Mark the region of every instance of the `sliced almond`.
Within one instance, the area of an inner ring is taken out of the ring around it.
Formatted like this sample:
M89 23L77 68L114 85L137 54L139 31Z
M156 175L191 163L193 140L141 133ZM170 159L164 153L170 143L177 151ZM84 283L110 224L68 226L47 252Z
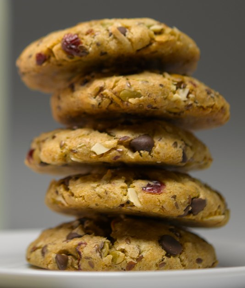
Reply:
M128 188L128 198L130 201L131 202L137 207L141 207L142 206L140 202L139 201L138 196L134 188Z
M91 148L91 151L95 152L97 155L100 155L105 153L109 151L111 148L107 148L102 145L103 144L97 143Z

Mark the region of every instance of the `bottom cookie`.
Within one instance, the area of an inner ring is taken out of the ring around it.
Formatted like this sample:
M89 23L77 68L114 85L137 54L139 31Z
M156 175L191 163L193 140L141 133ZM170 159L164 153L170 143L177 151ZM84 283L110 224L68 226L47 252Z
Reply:
M132 271L186 269L211 268L217 265L217 261L214 249L210 244L198 236L192 233L174 226L171 226L155 220L132 218L127 217L107 218L102 216L99 218L85 218L62 224L55 228L44 230L36 240L29 245L27 252L27 261L31 264L38 267L51 270L110 271Z

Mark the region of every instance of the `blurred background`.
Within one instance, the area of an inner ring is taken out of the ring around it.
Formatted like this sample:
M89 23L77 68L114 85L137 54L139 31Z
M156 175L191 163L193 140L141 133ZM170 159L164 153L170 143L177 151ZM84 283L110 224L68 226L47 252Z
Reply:
M227 227L201 232L205 234L210 233L224 237L244 237L245 233L242 224L245 219L244 215L245 193L244 189L245 137L245 114L244 110L245 102L244 88L245 40L244 34L245 22L244 17L245 1L207 0L203 1L189 0L166 0L143 1L126 0L122 1L114 0L95 1L69 0L0 0L0 136L0 173L1 188L0 193L0 229L20 229L49 227L70 219L52 212L44 205L44 198L47 188L52 177L45 175L37 175L24 166L23 162L31 140L42 132L51 130L61 126L52 120L49 103L49 96L36 91L29 90L21 81L15 66L16 58L28 44L52 31L72 26L79 22L95 19L106 18L114 18L149 17L154 18L171 26L175 26L193 38L201 49L201 58L194 76L218 91L227 99L231 106L231 120L225 126L211 130L200 131L196 134L209 146L215 161L209 170L191 173L196 177L208 183L224 195L231 210L231 219Z

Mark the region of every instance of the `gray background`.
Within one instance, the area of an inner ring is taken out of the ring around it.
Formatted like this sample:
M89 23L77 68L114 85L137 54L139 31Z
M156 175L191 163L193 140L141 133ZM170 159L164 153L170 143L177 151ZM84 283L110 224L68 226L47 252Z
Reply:
M10 47L11 51L10 114L9 118L10 132L7 152L7 186L5 192L4 228L32 228L47 227L58 224L68 218L49 211L44 204L44 198L49 182L52 177L35 174L24 166L23 162L31 140L42 132L51 130L60 126L52 120L49 104L49 96L38 92L29 90L21 81L15 67L15 60L27 44L52 31L65 28L80 22L93 19L120 17L152 17L171 26L175 26L189 35L196 41L201 50L201 59L197 70L194 76L218 91L226 98L231 105L231 120L224 126L213 130L199 131L197 134L210 148L214 158L214 162L210 169L193 173L192 174L219 190L226 198L232 213L231 221L225 228L212 230L207 232L228 237L240 237L245 236L243 227L245 195L244 186L244 164L245 160L244 145L245 134L244 129L245 120L244 111L245 100L244 77L245 26L244 15L245 1L226 1L222 0L210 1L182 0L160 1L128 1L106 0L102 1L50 0L18 0L11 1L11 16L12 26Z

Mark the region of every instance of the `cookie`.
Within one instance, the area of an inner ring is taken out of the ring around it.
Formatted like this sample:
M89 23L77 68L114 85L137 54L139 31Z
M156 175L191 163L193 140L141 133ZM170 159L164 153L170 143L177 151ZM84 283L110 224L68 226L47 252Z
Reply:
M99 213L111 215L116 214L129 214L147 217L160 217L174 221L179 224L201 227L215 227L225 225L229 219L229 215L224 198L216 191L199 181L185 174L155 169L111 169L87 175L82 175L70 176L59 181L53 180L48 189L46 196L46 204L54 211L79 217L90 214Z
M186 35L175 28L171 28L164 24L149 18L139 18L137 19L105 19L81 23L71 28L64 30L55 32L30 44L22 53L18 59L17 64L21 76L26 85L33 89L37 89L46 92L53 92L58 89L65 87L72 77L78 73L85 75L90 71L112 68L117 70L121 69L126 71L134 67L138 67L158 68L168 72L184 74L189 74L195 70L199 57L199 50L195 42Z
M196 129L211 128L222 125L228 121L230 115L229 110L229 105L219 93L211 89L204 84L193 78L174 74L170 75L166 73L155 73L147 71L138 74L109 76L94 73L88 76L75 78L66 89L56 92L51 99L51 105L54 118L59 122L66 125L77 125L83 121L84 117L113 119L127 115L131 116L165 118L187 129Z
M39 237L29 245L27 252L27 261L31 264L38 267L51 270L108 271L132 271L155 270L190 269L209 268L217 265L217 261L214 249L210 244L196 235L182 229L159 222L146 219L142 220L131 218L124 218L106 219L99 218L97 219L82 219L63 224L55 228L43 231Z
M161 167L167 166L173 169L188 170L206 168L211 164L212 159L208 148L191 133L159 120L143 120L145 119L125 120L121 119L120 121L88 122L83 128L71 129L58 129L41 135L33 140L25 162L32 169L38 172L53 172L57 174L64 174L68 175L73 173L75 168L78 173L79 167L88 173L87 169L91 169L103 166L139 165L157 165Z

